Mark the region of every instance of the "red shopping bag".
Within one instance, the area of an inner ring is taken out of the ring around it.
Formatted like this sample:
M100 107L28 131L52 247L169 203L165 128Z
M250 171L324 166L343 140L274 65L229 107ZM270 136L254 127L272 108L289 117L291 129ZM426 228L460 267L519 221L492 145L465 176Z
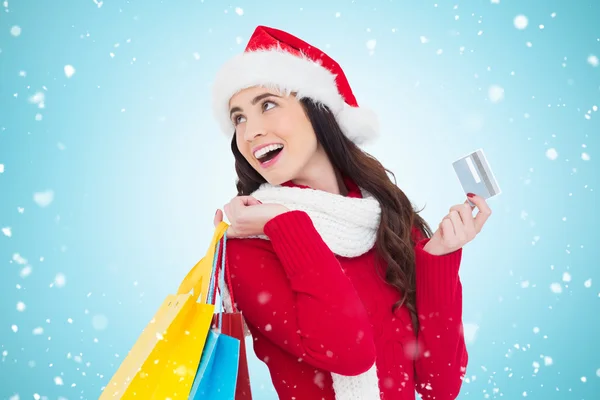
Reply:
M218 265L224 265L225 271L220 270L216 274L226 273L224 275L232 306L232 312L224 312L215 314L213 318L213 324L218 326L217 318L221 318L221 333L240 340L240 347L237 382L235 396L235 400L252 400L251 388L248 365L245 341L244 323L242 313L238 311L236 307L232 288L231 279L225 247L223 242L221 248L223 251L219 256ZM225 264L221 263L221 257L225 257ZM225 243L226 237L220 240Z

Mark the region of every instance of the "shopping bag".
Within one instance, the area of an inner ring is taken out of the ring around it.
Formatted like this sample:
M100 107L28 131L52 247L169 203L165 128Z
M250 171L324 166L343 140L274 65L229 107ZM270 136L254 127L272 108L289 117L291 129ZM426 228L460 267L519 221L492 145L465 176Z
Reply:
M153 392L152 399L183 399L187 398L191 389L196 373L200 358L204 348L206 337L210 327L214 306L194 302L194 311L187 323L179 327L173 329L179 333L173 347L164 360L154 360L164 363L163 370L157 381L153 382L156 388Z
M215 316L220 319L221 325L221 333L240 340L240 351L237 376L237 382L235 396L235 400L252 400L251 388L246 349L243 314L237 310L234 296L226 250L226 246L224 245L224 251L220 253L217 257L219 257L224 270L223 275L227 289L227 293L220 293L224 296L229 296L229 302L231 305L231 310L227 310L223 313ZM226 242L226 235L221 241Z
M216 228L210 245L205 256L190 271L181 284L176 294L167 296L152 320L147 325L130 351L100 396L100 400L113 399L145 399L186 398L191 390L214 313L214 305L205 302L212 269L212 265L216 263L215 248L228 226L224 221Z
M206 382L208 381L211 368L214 361L215 348L217 343L218 334L214 331L210 330L207 337L202 356L190 394L189 399L193 399L198 390L202 392L206 391Z
M239 312L233 312L231 313L225 313L218 317L222 319L222 326L221 333L238 340L240 345L239 354L239 359L237 375L237 381L235 395L235 400L252 400L251 388L248 365L245 340L242 314Z
M198 289L200 293L199 302L205 304L209 293L209 285L214 271L214 263L219 252L217 248L225 233L228 227L228 223L222 222L216 228L210 245L205 256L190 270L182 282L177 293L188 293L192 290L196 291L196 286L199 285Z
M189 400L209 399L214 400L231 400L235 398L240 342L239 340L217 332L216 330L211 330L209 334L196 379L190 393Z
M226 400L231 400L235 398L237 383L241 341L224 333L223 328L223 318L218 318L214 320L213 327L209 333L196 376L189 398L191 400L205 399ZM225 270L225 258L222 257L221 269L215 271L211 276L207 300L209 304L216 300L216 290L217 282L222 294L225 282L224 274ZM226 254L226 232L222 238L223 246L223 254ZM219 304L221 309L223 305L222 298Z

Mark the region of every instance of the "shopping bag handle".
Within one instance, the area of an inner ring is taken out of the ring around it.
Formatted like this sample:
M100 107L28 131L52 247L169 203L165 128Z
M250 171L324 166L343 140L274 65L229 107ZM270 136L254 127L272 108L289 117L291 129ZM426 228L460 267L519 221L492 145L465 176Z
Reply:
M193 296L195 302L200 298L200 303L206 303L210 279L212 271L213 262L215 255L216 246L223 236L229 225L223 221L215 228L212 240L205 255L188 273L178 288L177 294L186 294L193 290Z

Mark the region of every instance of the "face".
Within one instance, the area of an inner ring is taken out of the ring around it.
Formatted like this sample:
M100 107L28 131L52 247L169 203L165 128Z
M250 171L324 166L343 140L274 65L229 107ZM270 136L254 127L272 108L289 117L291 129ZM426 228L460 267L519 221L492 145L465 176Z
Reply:
M264 177L266 181L273 185L279 185L287 181L300 178L309 163L316 158L321 150L312 126L309 121L300 102L292 95L286 96L276 91L258 87L254 87L243 90L232 97L230 101L230 116L236 131L236 142L240 152L254 169Z

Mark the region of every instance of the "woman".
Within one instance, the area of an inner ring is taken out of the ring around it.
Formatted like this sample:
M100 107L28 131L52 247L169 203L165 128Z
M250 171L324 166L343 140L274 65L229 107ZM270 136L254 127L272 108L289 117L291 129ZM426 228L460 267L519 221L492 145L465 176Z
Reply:
M391 181L382 165L358 147L378 136L375 114L359 106L339 65L320 50L287 33L259 25L244 52L227 63L218 74L214 86L214 109L225 133L232 137L231 147L235 158L238 196L223 208L229 221L227 253L235 300L253 337L255 354L268 366L275 389L281 399L415 399L415 390L426 399L456 399L468 363L462 328L462 291L458 274L463 246L475 237L491 213L485 201L477 196L468 195L479 211L474 219L469 202L453 206L434 234L414 209L405 194ZM223 219L223 211L217 209L215 225Z

